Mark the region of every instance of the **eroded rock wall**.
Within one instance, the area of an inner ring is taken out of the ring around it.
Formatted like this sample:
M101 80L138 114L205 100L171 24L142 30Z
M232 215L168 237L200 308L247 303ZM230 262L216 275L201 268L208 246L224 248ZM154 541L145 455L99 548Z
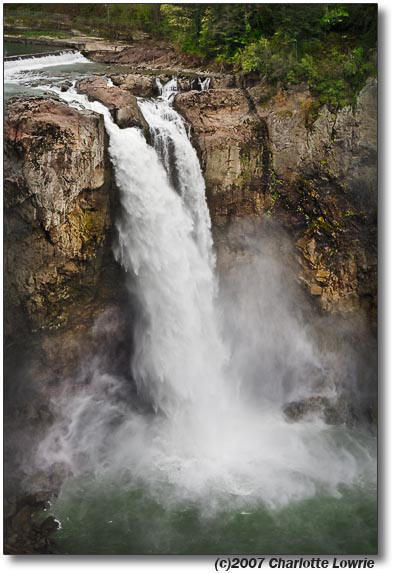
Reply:
M301 271L300 279L312 295L317 298L322 309L329 312L354 313L363 309L374 323L376 315L377 275L377 83L371 78L359 94L355 109L349 106L332 113L324 105L312 122L309 113L313 102L308 92L300 89L279 92L264 105L260 105L257 89L251 92L257 104L258 114L267 122L272 159L272 165L269 213L294 235Z
M111 181L111 171L107 153L107 139L102 116L92 112L76 110L61 102L51 98L27 98L11 101L7 107L5 121L5 169L4 174L5 194L5 341L10 347L26 343L26 339L35 335L65 342L66 331L86 331L109 301L117 297L117 282L112 275L118 272L111 253L111 212L114 207L114 191Z
M264 213L264 199L268 184L269 164L269 151L266 124L257 114L247 94L242 89L215 89L201 92L193 91L178 94L175 99L175 107L192 126L194 141L199 152L207 188L207 199L213 223L218 226L223 226L233 218L254 214L260 215Z

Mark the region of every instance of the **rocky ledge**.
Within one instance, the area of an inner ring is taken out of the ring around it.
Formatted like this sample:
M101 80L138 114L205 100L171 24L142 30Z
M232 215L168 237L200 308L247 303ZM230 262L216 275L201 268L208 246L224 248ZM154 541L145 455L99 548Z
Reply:
M133 127L138 127L142 129L145 135L146 139L150 139L150 134L149 127L138 106L136 98L131 92L118 86L110 86L105 78L98 76L91 76L93 77L85 78L76 83L76 88L77 92L87 95L90 101L98 101L108 108L115 122L120 128Z

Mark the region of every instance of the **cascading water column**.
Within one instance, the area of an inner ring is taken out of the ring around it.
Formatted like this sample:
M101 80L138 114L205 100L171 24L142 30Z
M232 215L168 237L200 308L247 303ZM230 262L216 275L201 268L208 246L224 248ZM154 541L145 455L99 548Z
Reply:
M118 223L119 241L115 254L130 275L129 284L139 299L143 314L142 321L144 327L137 325L134 332L135 350L132 365L132 373L141 391L149 396L156 407L174 419L178 416L201 416L224 399L223 375L227 354L219 335L214 306L216 287L213 263L210 221L205 199L205 188L197 156L189 140L181 117L171 108L166 100L155 102L140 101L140 106L153 132L174 139L181 196L171 187L165 170L154 148L148 145L138 129L121 129L113 122L107 109L97 102L92 102L70 89L67 96L70 101L77 100L83 105L104 115L106 128L110 136L110 153L114 166L124 212Z
M183 203L192 216L194 223L194 236L201 252L213 269L214 261L212 248L211 223L210 216L206 201L205 184L200 165L197 155L189 139L185 121L172 106L173 100L177 93L177 81L175 77L163 86L157 77L157 83L160 93L160 98L153 100L139 99L139 106L146 120L149 124L155 147L167 171L169 182L181 196Z

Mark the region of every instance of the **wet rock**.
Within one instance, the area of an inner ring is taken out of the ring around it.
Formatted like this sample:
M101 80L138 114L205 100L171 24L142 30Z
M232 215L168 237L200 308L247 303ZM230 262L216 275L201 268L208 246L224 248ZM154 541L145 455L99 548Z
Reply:
M67 80L63 82L60 87L61 92L65 92L68 91L69 88L72 87L73 83Z
M5 529L4 552L7 554L43 554L56 552L56 546L52 538L53 535L59 527L58 521L52 516L44 517L43 511L49 508L48 502L44 500L43 496L39 493L35 494L30 494L17 499L11 504L6 498L5 503Z
M352 402L352 397L341 396L334 400L328 398L323 396L312 396L307 398L289 403L284 406L283 411L287 418L293 422L297 422L314 415L322 417L326 424L335 425L346 424L350 426L354 426L359 421L371 422L366 412L358 412Z
M40 527L40 531L43 535L47 536L56 531L59 527L59 523L54 517L50 516L48 516L42 523Z
M87 95L90 101L98 101L108 108L114 120L120 128L133 127L139 127L144 132L146 139L150 140L150 132L149 127L138 106L135 96L129 91L120 87L109 87L105 78L97 76L86 78L77 82L76 87L77 92Z
M114 84L116 86L131 92L134 96L146 98L154 97L158 95L158 90L153 76L138 74L124 74L122 75L111 75L110 78Z

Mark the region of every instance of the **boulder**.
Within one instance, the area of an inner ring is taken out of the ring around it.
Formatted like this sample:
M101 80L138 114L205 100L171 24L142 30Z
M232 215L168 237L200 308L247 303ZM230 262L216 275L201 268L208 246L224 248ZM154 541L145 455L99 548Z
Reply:
M158 90L155 81L154 76L139 74L123 74L121 75L111 75L110 78L115 86L119 87L124 90L130 91L134 96L146 98L154 97L158 95Z
M331 400L327 397L318 395L287 403L284 407L283 411L288 420L292 422L298 422L309 417L316 416L322 417L326 424L333 425L346 424L353 427L358 421L363 422L372 422L369 411L362 411L353 404L352 397L347 398L341 395L335 400Z
M108 108L115 122L120 128L133 127L139 127L145 135L146 139L150 140L150 134L149 127L138 106L136 98L130 91L117 86L109 87L106 79L98 76L85 78L76 83L76 88L77 92L87 95L90 101L98 101Z

